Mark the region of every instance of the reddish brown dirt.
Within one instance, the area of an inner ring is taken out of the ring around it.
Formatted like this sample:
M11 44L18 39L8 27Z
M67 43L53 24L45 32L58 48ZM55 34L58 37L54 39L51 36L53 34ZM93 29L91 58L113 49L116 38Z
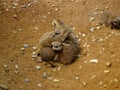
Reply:
M32 2L36 0L32 0L30 7L23 8L19 7L23 4L30 3L29 0L0 0L0 83L9 87L9 90L120 90L120 30L113 30L108 27L103 27L99 30L90 31L90 28L95 26L97 17L97 15L93 15L95 17L95 21L89 21L93 13L96 12L98 14L103 11L108 11L115 15L120 15L120 0L37 0L37 2ZM82 50L81 53L81 57L74 62L73 64L69 65L60 65L56 68L52 68L48 65L44 65L45 62L39 63L32 59L31 55L33 51L31 46L37 46L38 41L43 34L48 31L52 31L54 29L51 23L53 19L60 19L74 28L76 34L80 33L83 35L79 35L80 40L80 46ZM21 54L21 49L24 43L31 45L25 51L25 55ZM46 72L48 76L54 78L51 80L42 78L42 73ZM88 61L92 59L98 59L99 63L91 63ZM36 70L34 67L38 65L42 67L40 70ZM110 62L111 66L109 67L105 66L106 62ZM5 71L3 65L7 65L9 70ZM54 79L59 79L59 82L53 82ZM16 63L20 68L14 68ZM109 73L104 73L104 70L109 70ZM15 71L19 71L21 73L16 75ZM36 85L40 83L42 86L41 88ZM14 1L18 4L17 6L13 5ZM25 79L29 79L29 82L25 82ZM60 66L61 70L57 70ZM99 41L93 41L94 39ZM22 29L21 31L18 29ZM14 16L17 15L17 17Z

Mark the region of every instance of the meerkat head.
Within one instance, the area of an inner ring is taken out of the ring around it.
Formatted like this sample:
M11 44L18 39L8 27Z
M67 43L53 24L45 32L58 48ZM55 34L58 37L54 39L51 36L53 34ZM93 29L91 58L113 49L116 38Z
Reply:
M62 43L58 41L53 41L52 44L52 49L55 51L61 51L62 49Z
M111 28L120 29L120 18L117 18L115 19L111 22Z

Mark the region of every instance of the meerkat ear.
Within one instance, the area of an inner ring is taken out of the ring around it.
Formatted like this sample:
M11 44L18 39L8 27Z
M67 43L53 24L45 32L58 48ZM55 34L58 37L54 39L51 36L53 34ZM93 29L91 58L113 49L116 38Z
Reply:
M56 28L60 28L65 26L65 24L63 23L64 22L58 19L54 19L52 23L52 25L56 27Z

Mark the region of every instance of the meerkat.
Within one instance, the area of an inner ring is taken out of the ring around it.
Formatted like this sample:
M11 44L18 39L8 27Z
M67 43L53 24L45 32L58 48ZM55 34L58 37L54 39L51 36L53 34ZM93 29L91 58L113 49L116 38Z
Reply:
M53 67L55 66L53 62L59 62L57 61L64 63L64 64L71 63L72 63L72 60L73 62L75 58L76 60L75 55L76 57L78 53L72 53L68 52L73 50L73 52L75 52L80 48L74 49L74 48L77 44L78 46L77 40L74 33L73 32L71 28L63 23L62 21L58 20L53 20L52 24L53 24L54 27L55 25L55 30L50 32L45 33L41 38L39 42L40 42L39 44L39 48L37 52L39 57L40 55L42 59L48 63ZM71 55L71 57L69 58L67 58L64 56L65 54L66 51L69 54L67 55ZM60 59L64 59L67 61L62 60ZM63 49L64 46L64 51ZM71 50L66 50L69 49ZM60 53L61 52L63 53Z
M113 29L120 29L120 16L113 15L109 12L106 11L104 12L100 15L99 22L100 25L110 26L112 30Z
M66 27L66 25L65 25L59 20L53 20L53 22L52 22L56 28L55 30L51 32L47 32L44 34L43 35L40 39L39 41L38 50L35 52L39 53L41 48L44 47L52 47L52 42L57 41L61 43L65 40L69 33L71 33L71 30Z

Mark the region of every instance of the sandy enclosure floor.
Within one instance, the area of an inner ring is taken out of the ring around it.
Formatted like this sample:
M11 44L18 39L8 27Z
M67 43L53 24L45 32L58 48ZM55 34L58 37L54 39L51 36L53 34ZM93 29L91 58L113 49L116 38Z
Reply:
M120 30L115 30L108 27L102 27L96 25L98 20L99 14L104 11L108 11L112 14L120 16L120 0L0 0L0 86L1 86L0 90L5 90L9 87L9 90L120 90ZM73 64L69 65L59 65L55 68L51 68L49 65L45 65L44 66L45 62L40 63L33 59L32 58L33 47L37 46L39 38L46 32L51 31L54 29L51 23L53 19L60 19L71 26L72 26L76 34L79 38L81 51L81 57L76 60ZM25 54L22 53L21 49L26 43L29 47L25 49ZM95 59L99 62L93 63L95 62L88 62L93 59ZM36 68L37 65L37 70Z

